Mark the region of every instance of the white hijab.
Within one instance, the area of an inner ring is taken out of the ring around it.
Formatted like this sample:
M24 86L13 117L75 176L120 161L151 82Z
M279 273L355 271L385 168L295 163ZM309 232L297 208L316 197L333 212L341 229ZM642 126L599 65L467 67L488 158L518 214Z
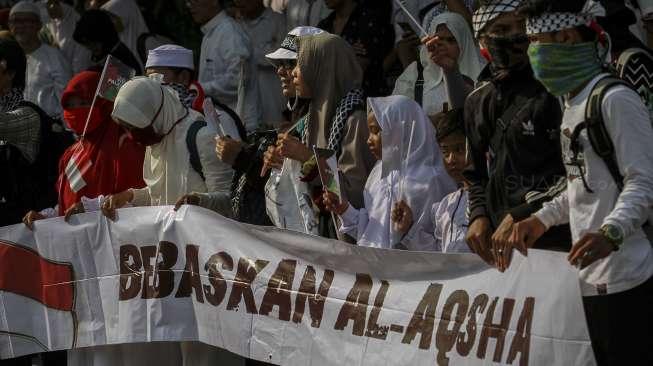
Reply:
M404 96L368 98L368 106L375 115L381 129L383 150L382 163L377 165L366 185L366 189L370 194L371 202L365 202L369 217L368 224L363 233L359 233L358 245L388 248L392 247L398 240L392 232L390 214L394 203L399 201L401 194L411 208L416 221L425 210L430 210L432 204L439 201L447 194L455 190L456 186L445 170L441 153L435 138L435 130L422 108L413 100ZM402 165L405 169L403 195L400 188ZM432 249L428 243L423 243L423 247L409 249L420 250ZM412 127L414 120L413 143L409 143Z
M175 124L182 119L188 120L189 112L181 103L173 90L152 79L145 77L139 77L129 81L122 86L115 100L112 116L138 128L145 128L154 120L152 126L157 134L167 134L160 143L147 147L143 169L143 178L150 192L152 206L174 204L179 197L188 193L189 154L185 142L186 134L185 121ZM161 109L157 116L160 105Z
M428 26L427 32L430 34L435 34L439 25L445 25L456 40L460 51L458 62L460 73L470 78L475 81L483 68L484 64L480 55L479 49L474 39L468 22L459 14L452 12L444 12L433 18ZM422 46L420 49L420 61L424 68L425 90L429 90L440 84L443 80L443 73L441 68L430 60L426 47Z

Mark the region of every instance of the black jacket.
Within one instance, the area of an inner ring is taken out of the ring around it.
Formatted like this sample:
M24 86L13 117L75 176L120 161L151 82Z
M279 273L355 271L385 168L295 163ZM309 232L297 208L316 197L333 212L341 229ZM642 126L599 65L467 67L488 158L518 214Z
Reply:
M535 79L530 68L526 67L499 82L492 78L489 66L480 75L481 85L470 94L465 103L465 125L474 167L464 173L470 183L469 196L470 223L480 217L488 217L495 229L507 214L511 214L516 222L525 219L541 207L542 199L565 175L561 152L560 137L560 126L562 119L562 109L559 100L547 93L542 84ZM558 238L558 233L553 229L547 236L555 236L553 245L569 245L571 240L568 235Z

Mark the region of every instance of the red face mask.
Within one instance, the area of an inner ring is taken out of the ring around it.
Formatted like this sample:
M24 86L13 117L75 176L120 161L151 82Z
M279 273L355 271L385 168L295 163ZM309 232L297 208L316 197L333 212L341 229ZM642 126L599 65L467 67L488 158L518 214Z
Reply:
M70 129L80 135L83 133L87 121L88 115L91 110L91 107L80 107L76 108L68 108L64 109L63 114L64 119ZM93 131L103 123L104 118L98 109L95 107L86 127L86 133Z

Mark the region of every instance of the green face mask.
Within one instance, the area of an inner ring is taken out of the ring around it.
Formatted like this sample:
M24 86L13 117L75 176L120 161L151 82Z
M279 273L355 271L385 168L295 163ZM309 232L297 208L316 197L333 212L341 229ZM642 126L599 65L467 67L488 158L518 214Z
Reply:
M563 96L578 88L601 72L602 66L598 54L597 45L593 42L587 42L585 43L570 44L554 43L545 43L531 44L528 50L528 54L533 72L536 79L539 80L550 93L555 96Z

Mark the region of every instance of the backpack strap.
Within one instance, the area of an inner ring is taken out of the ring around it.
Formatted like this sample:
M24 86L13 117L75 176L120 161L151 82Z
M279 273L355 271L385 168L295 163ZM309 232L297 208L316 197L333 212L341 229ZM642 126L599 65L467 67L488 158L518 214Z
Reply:
M414 100L421 106L423 106L423 100L424 82L425 84L424 75L424 68L419 59L416 64L417 66L417 78L415 82L414 89Z
M605 77L597 82L592 90L588 99L585 114L585 127L587 131L589 141L593 149L605 163L615 183L620 191L623 190L624 184L623 182L624 178L621 174L619 168L616 158L614 146L606 127L602 112L602 102L608 90L614 87L621 85L632 88L629 84L622 80L615 77Z
M193 122L187 131L186 140L187 149L188 149L190 157L190 164L193 169L198 173L203 180L205 180L202 164L200 158L196 140L199 130L207 126L207 122L202 120L198 120Z

